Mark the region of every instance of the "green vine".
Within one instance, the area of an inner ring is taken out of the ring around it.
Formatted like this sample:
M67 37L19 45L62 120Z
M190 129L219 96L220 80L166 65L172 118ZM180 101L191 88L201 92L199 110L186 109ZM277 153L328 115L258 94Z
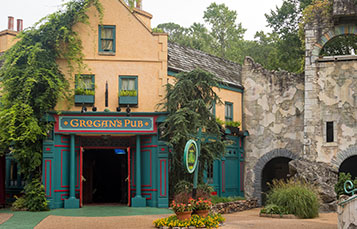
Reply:
M22 32L19 36L19 41L4 54L4 66L0 69L0 77L2 81L2 106L0 112L0 140L4 150L9 149L14 158L20 163L21 171L28 184L41 176L40 166L42 161L42 141L53 126L42 120L45 114L53 110L58 101L69 96L69 84L64 75L60 70L56 60L60 58L67 60L70 72L84 68L81 40L78 35L71 27L77 23L88 23L87 9L94 5L102 18L103 10L99 0L75 0L65 4L65 10L54 13L44 18L34 26ZM30 191L25 186L25 192ZM39 205L44 204L40 200ZM32 205L35 203L27 203Z

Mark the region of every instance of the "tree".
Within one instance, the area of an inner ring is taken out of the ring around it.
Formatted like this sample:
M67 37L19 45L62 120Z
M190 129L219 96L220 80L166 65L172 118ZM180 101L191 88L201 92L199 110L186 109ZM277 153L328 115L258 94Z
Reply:
M216 3L212 3L206 10L204 13L204 19L210 26L210 34L212 38L212 42L211 46L213 54L223 58L230 58L230 52L234 49L235 45L239 43L243 38L246 29L243 29L241 23L236 23L237 17L236 11L230 9L224 4L217 5Z
M265 14L269 27L273 28L273 33L277 34L280 38L276 41L277 43L278 59L276 62L277 66L274 66L274 69L283 69L292 72L298 72L302 70L301 66L302 60L304 56L304 48L298 34L299 28L299 23L301 19L302 12L307 6L311 4L312 0L284 0L284 1L281 7L276 7L275 11L271 10L270 14Z
M216 140L212 142L203 142L201 146L200 160L200 176L202 180L204 167L211 163L216 159L220 157L224 151L224 145L220 137L220 129L213 114L210 111L212 104L221 102L217 94L214 92L213 87L218 87L219 82L214 75L199 69L186 73L181 73L176 76L176 81L174 85L167 84L166 101L159 105L169 113L166 119L162 125L164 132L163 137L168 139L169 144L172 148L170 155L171 161L170 184L170 190L173 190L174 185L180 180L192 180L192 176L187 173L183 168L182 161L185 143L196 135L199 128L203 129L205 135L214 137Z

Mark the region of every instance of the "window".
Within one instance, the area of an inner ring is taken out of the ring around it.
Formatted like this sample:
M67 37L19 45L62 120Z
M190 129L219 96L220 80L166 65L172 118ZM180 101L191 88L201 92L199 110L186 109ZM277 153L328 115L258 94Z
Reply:
M133 105L139 104L138 103L138 81L137 76L119 76L119 104L128 105L132 104Z
M106 53L115 53L115 26L104 25L104 26L99 25L99 52Z
M76 75L75 90L75 94L78 95L94 95L95 87L94 79L94 75Z
M331 122L326 122L326 142L334 142L334 122L333 122L329 121Z
M212 101L210 109L211 114L213 114L213 116L216 116L216 109L215 105L216 105L214 101Z
M207 183L209 184L213 184L213 172L214 170L213 163L212 163L208 166L207 171Z
M77 105L90 104L94 104L95 90L94 75L76 75L75 82L75 104Z
M225 102L225 121L233 121L233 103L227 102Z

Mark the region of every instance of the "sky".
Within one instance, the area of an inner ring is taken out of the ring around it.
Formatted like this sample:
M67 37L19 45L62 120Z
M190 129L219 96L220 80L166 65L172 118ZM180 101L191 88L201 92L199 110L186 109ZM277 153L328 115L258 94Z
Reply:
M155 27L159 24L169 22L173 22L187 28L195 22L204 23L203 14L207 7L213 2L220 4L224 3L230 10L234 10L238 13L237 23L242 23L243 28L247 29L245 35L245 39L252 40L256 32L262 30L266 32L270 32L270 28L268 28L264 14L276 9L276 6L281 6L283 0L250 0L246 1L242 0L143 0L143 10L153 14L152 27ZM43 17L60 9L63 3L70 0L25 0L1 0L2 2L0 6L0 31L7 29L8 16L12 16L16 19L23 19L24 28L28 27L32 25Z

